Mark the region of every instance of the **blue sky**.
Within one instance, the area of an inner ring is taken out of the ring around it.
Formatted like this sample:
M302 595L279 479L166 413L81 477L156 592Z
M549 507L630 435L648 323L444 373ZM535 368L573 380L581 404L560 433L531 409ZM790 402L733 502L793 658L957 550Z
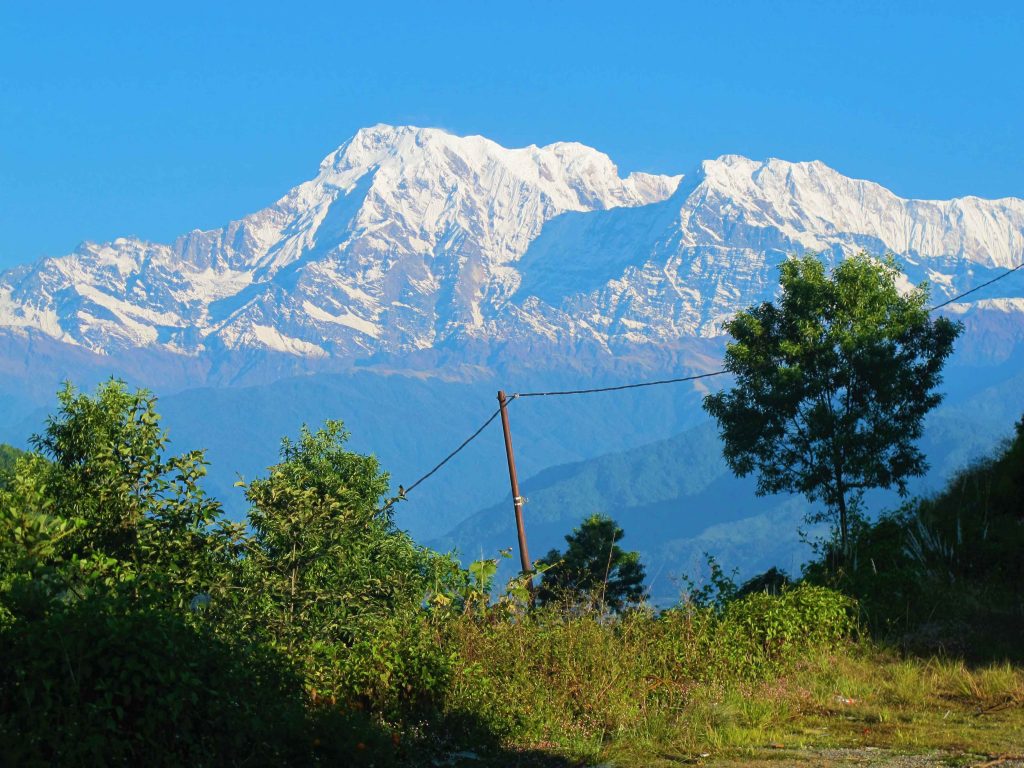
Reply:
M438 126L460 134L481 133L509 146L577 139L609 153L623 171L687 172L702 159L728 153L796 160L819 159L851 176L870 178L907 197L1024 196L1024 7L1021 3L807 2L598 3L304 2L43 3L3 0L0 17L0 267L67 252L79 242L129 234L164 241L193 228L212 228L267 204L316 171L318 160L361 126L382 122Z

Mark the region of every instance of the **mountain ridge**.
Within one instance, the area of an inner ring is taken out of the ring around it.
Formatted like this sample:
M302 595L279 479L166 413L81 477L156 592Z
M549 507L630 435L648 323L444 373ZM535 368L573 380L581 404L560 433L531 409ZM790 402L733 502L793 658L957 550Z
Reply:
M772 296L775 266L791 253L814 250L831 262L861 248L898 253L909 281L928 280L942 299L1024 256L1024 200L965 197L947 201L903 200L874 182L848 178L818 161L751 160L735 154L704 161L689 175L620 174L608 155L572 141L509 150L481 136L459 137L436 129L379 125L361 130L322 160L316 177L295 187L270 206L218 229L188 232L167 245L122 237L0 273L0 332L17 337L33 331L104 356L148 348L172 355L212 358L209 368L246 368L237 355L270 354L303 359L298 369L321 370L360 364L440 366L462 358L471 365L495 366L504 353L520 359L532 350L560 360L578 355L603 368L634 352L640 368L677 365L693 338L719 336L721 323L740 307Z

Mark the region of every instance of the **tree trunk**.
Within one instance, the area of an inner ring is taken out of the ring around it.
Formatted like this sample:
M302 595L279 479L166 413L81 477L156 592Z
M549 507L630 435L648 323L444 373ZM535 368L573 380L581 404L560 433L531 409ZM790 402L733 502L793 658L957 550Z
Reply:
M837 499L840 516L841 563L845 565L849 551L848 532L848 515L845 494L845 488L841 482L838 487Z

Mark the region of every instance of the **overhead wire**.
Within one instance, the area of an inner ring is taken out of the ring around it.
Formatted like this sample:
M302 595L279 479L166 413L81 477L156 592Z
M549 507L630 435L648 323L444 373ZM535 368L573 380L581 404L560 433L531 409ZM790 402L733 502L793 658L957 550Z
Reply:
M507 404L511 404L516 398L551 396L577 395L617 391L698 380L730 373L726 370L717 371L689 376L604 387L570 390L543 391L515 393L508 399ZM399 497L403 498L416 487L438 471L482 433L498 416L501 412L500 406L480 427L432 469L407 488L400 487ZM1023 262L1004 273L928 309L929 313L954 303L967 296L1002 279L1024 267Z
M501 406L495 412L491 414L483 424L454 450L432 469L413 483L407 488L400 487L400 496L404 496L443 467L449 461L465 448L485 430L501 412ZM515 400L518 396L513 394L506 403L506 406Z
M1016 266L1011 268L1006 272L997 276L941 303L932 307L928 311L930 312L954 303L962 298L998 281L1024 267L1024 262Z
M690 381L716 376L728 373L725 369L713 372L677 378L658 380L622 385L594 388L573 390L517 393L517 397L529 397L575 395L615 391Z

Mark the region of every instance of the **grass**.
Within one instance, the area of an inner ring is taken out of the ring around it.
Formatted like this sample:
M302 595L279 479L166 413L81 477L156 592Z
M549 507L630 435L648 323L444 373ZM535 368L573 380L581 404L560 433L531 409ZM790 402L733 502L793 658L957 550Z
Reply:
M678 765L678 761L703 755L724 760L763 757L765 752L819 749L829 747L855 748L872 747L910 753L941 752L949 756L1024 753L1024 671L1003 664L972 670L959 661L902 659L880 650L852 647L843 651L817 655L776 679L753 685L729 685L696 690L672 727L652 732L640 725L640 739L628 733L602 746L599 758L621 766Z
M462 659L452 696L473 696L462 703L480 713L502 733L506 747L499 764L509 764L509 754L545 755L555 765L676 766L687 763L733 765L793 763L827 764L820 750L868 748L913 754L933 753L950 764L972 764L973 756L1024 752L1024 669L1004 663L972 668L959 660L906 658L861 639L806 641L796 632L782 646L709 611L664 619L642 614L613 621L595 615L542 613L515 621L459 621L453 639Z
M871 653L827 657L799 672L797 686L811 694L806 706L794 711L801 726L828 730L830 743L845 746L882 746L902 750L919 751L933 749L981 754L1019 750L1024 743L1024 671L1003 664L973 669L956 660L903 660L878 651ZM840 703L835 696L848 696L852 703Z

